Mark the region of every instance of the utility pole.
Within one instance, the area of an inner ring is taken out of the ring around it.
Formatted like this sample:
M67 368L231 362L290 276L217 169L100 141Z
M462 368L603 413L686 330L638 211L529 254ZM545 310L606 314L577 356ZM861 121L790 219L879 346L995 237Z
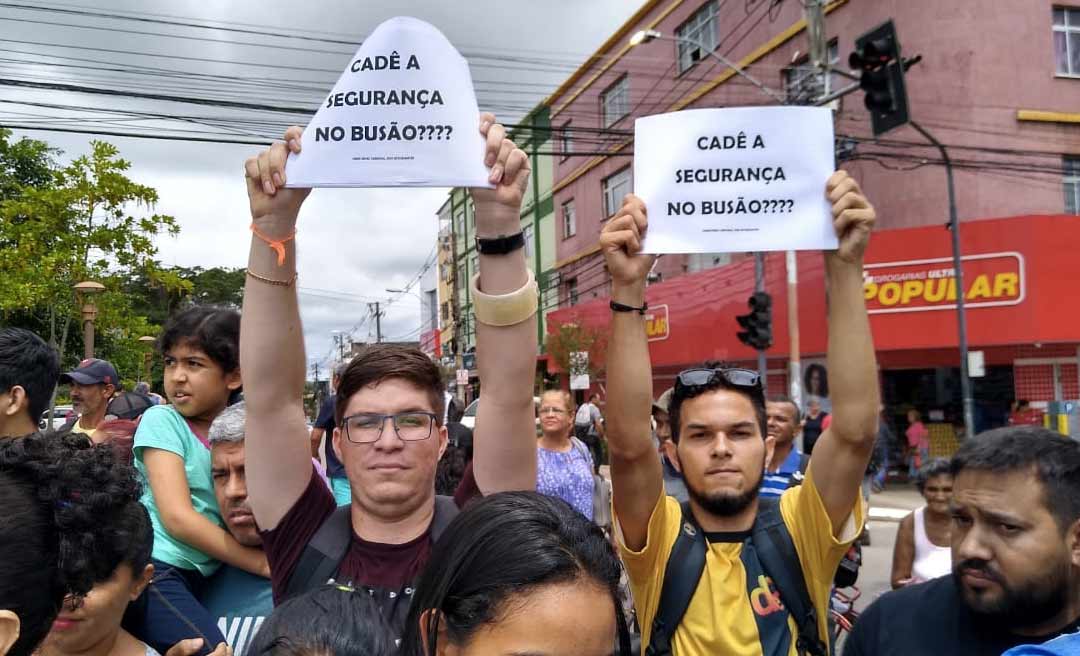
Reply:
M765 254L762 252L756 252L754 256L755 262L755 292L765 293ZM761 380L761 385L767 394L768 390L767 377L767 364L766 353L764 349L759 348L757 358L758 369Z
M380 309L380 302L375 302L368 305L370 310L373 305L373 313L376 323L376 343L382 343L381 320L383 314Z

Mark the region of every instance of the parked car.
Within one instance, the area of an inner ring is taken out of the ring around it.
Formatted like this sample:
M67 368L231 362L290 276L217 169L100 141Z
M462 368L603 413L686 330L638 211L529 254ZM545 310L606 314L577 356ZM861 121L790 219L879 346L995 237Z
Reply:
M51 424L51 427L48 420L49 410L43 412L38 425L39 429L44 430L50 429L55 430L61 428L66 422L68 417L73 411L73 405L59 405L54 408Z
M479 398L467 405L461 420L462 425L474 431ZM539 418L538 413L540 401L539 397L534 396L534 409L538 415L534 422L539 432Z

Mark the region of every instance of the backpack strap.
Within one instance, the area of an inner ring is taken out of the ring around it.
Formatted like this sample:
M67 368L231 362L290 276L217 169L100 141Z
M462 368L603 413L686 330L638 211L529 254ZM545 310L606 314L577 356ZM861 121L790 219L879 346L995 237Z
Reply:
M761 498L751 537L752 543L764 571L772 580L781 597L781 601L795 621L798 635L796 645L798 654L806 656L828 656L829 652L827 644L820 637L816 610L811 600L796 549L780 511L779 499Z
M431 540L433 544L439 539L447 527L451 522L460 512L452 496L440 495L436 495L435 500L435 504L433 517L430 529Z
M286 585L284 600L320 586L333 577L346 554L353 535L351 515L351 504L336 508L320 526L311 540L305 547L298 561L297 566ZM432 542L437 541L448 524L460 513L452 497L437 495L435 499L435 508L430 529Z
M304 547L295 569L287 582L283 601L326 583L335 573L346 553L352 537L351 503L337 508L322 523L309 543Z
M681 504L682 525L667 562L658 609L652 623L649 644L644 652L645 656L669 656L671 652L671 640L687 609L704 571L708 547L703 533L697 524L687 501Z

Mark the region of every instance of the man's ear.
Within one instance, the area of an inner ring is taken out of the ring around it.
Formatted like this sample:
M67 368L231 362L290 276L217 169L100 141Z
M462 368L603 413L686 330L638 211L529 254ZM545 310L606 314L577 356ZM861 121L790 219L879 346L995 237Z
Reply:
M439 452L439 459L441 459L448 447L448 428L444 425L438 427L438 433L440 445Z
M13 611L7 610L0 610L0 654L7 654L20 635L21 626L19 617Z
M1072 564L1075 568L1080 568L1080 520L1076 520L1065 533L1066 546L1069 552Z
M332 438L330 448L332 448L339 462L345 463L342 455L341 442L345 437L343 431L340 427L334 426L332 434Z
M25 390L22 386L16 385L6 391L7 399L0 406L0 413L7 416L14 416L20 413L28 405L29 400Z

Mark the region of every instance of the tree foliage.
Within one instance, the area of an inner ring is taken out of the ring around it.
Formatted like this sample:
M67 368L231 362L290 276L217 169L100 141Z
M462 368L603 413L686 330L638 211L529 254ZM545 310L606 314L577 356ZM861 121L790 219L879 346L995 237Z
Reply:
M571 369L571 354L577 352L589 352L589 364L588 371L591 376L597 376L603 372L607 345L607 336L605 332L584 324L576 322L568 322L556 326L553 331L548 334L546 340L546 351L560 370L568 373Z

